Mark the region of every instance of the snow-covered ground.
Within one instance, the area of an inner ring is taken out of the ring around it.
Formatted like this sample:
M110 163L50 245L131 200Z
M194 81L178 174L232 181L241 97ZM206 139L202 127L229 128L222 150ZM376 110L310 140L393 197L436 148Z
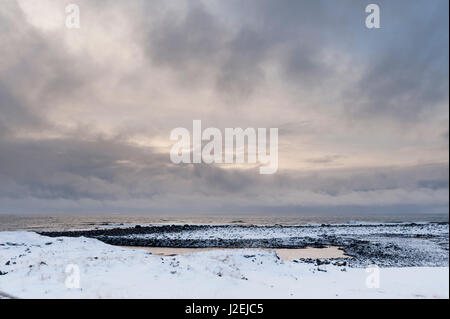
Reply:
M169 257L155 256L146 251L110 246L95 239L83 238L49 238L30 232L0 232L0 292L19 298L449 298L449 267L426 267L380 268L378 278L376 269L350 268L327 265L316 266L310 263L285 262L279 259L274 252L256 249L214 250ZM77 285L77 270L79 270L80 288L73 287ZM379 288L376 284L379 277Z

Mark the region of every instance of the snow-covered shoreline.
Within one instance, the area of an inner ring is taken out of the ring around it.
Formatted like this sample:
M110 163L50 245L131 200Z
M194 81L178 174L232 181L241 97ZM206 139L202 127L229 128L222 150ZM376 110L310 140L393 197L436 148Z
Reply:
M146 251L112 246L91 238L45 237L32 232L18 231L14 232L0 232L0 271L7 274L0 275L0 292L19 298L449 298L449 267L396 267L379 269L379 288L370 287L370 276L374 276L376 270L372 269L368 272L363 268L339 267L331 264L318 266L311 263L282 261L274 252L257 249L215 250L168 257L155 256ZM75 274L74 269L79 270L80 288L75 288L66 282Z
M270 226L242 225L180 225L138 226L126 228L102 229L79 231L46 232L41 234L53 237L65 236L76 237L81 236L98 239L108 244L119 246L150 247L195 248L289 248L305 248L309 247L320 248L331 246L341 248L347 256L355 257L350 260L351 267L364 267L371 264L387 267L403 267L448 266L448 259L449 227L448 223L401 223L371 224L335 224L292 226L274 225Z

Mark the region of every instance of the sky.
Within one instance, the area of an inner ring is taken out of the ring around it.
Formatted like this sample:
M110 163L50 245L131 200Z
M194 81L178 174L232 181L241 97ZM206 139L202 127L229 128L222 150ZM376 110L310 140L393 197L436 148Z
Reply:
M368 29L365 25L367 1L227 0L122 1L106 0L0 0L0 214L34 213L260 213L361 212L386 213L449 213L449 5L447 0L420 0L376 1L380 8L380 29ZM173 164L168 154L173 143L169 138L171 130L178 127L192 128L192 120L201 120L204 127L279 128L279 170L273 175L261 175L253 165ZM67 28L65 7L72 2L80 8L80 28Z

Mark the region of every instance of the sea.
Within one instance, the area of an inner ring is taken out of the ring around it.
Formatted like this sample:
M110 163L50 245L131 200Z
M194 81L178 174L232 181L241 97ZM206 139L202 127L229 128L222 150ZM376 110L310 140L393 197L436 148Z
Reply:
M123 227L138 225L188 224L200 224L221 225L225 224L246 225L285 225L330 224L373 223L397 223L420 222L449 222L449 214L437 214L433 213L423 214L411 213L367 214L342 213L336 214L258 214L254 214L229 215L187 214L183 215L133 214L96 214L74 215L63 214L47 215L43 214L21 215L0 214L0 231L14 231L18 230L43 231L85 230L89 229Z

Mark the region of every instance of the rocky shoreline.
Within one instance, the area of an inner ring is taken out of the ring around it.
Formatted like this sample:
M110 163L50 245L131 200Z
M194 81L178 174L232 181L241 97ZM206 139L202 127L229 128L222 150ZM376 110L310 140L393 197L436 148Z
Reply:
M360 225L344 224L340 225L268 226L240 225L160 225L144 226L138 225L128 228L101 229L77 231L49 232L43 232L39 234L51 237L82 237L95 238L110 245L123 246L191 248L215 247L220 248L304 248L308 247L321 248L332 246L340 247L349 258L349 266L359 267L375 264L382 267L437 266L449 266L449 250L448 223L406 223L404 224L374 224ZM304 261L317 263L316 259Z

